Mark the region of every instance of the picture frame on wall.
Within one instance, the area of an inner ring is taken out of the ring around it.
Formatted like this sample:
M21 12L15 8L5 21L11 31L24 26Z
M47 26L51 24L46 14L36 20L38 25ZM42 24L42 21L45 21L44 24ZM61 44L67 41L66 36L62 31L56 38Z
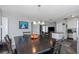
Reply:
M28 29L28 22L26 21L19 21L19 29Z

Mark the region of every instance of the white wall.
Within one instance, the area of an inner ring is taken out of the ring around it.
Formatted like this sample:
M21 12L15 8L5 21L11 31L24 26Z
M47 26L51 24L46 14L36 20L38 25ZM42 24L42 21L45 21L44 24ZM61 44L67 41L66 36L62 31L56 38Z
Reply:
M14 46L13 49L15 48L15 44L14 37L17 36L22 36L23 34L23 32L28 32L29 31L31 35L31 21L29 21L26 17L14 16L6 16L8 17L8 21L9 25L8 23L9 28L8 26L9 30L8 28L9 32L10 39L11 37L12 39L12 43L13 41L12 45ZM19 29L19 21L25 21L29 22L29 26L28 27L30 28L26 29Z
M0 25L1 25L1 15L0 15ZM1 13L0 13L1 14Z
M67 22L68 26L68 29L75 29L76 31L77 27L77 19L79 18L73 18L75 19L71 19ZM72 33L74 34L72 36L74 40L77 40L77 31Z
M38 24L33 24L33 33L38 34L40 34L40 25Z
M63 32L63 25L62 25L64 21L59 21L61 22L57 22L56 27L56 32Z
M2 20L1 22L2 18L2 10L0 8L0 42L1 40L1 26Z
M64 21L59 21L61 22L57 22L56 25L56 32L60 32L64 34L64 39L67 39L67 32L66 25L64 25L62 24L66 22Z
M68 27L68 29L76 28L77 24L77 18L73 18L75 19L70 19L67 21Z
M49 27L55 27L57 25L53 22L49 22L45 24Z
M65 36L66 39L67 35L66 31L67 33L67 29L71 29L75 28L76 30L77 22L77 18L72 18L74 19L68 19L67 22L66 22L68 26L66 30L66 26L64 25L65 26L61 25L65 22L63 21L57 22L56 27L56 32L64 32L65 33L64 37ZM75 38L76 40L76 35L74 36ZM76 34L75 32L74 34Z
M67 22L68 27L66 28L69 29L76 28L77 24L77 18L73 18L75 19L68 19ZM65 22L63 21L59 21L61 22L57 22L56 29L57 32L63 32L63 25L61 25Z
M28 32L28 30L31 34L31 22L26 18L24 19L19 17L13 16L9 16L9 35L12 37L16 36L20 36L23 35L23 32ZM29 24L28 29L19 29L19 21L25 21L29 22Z

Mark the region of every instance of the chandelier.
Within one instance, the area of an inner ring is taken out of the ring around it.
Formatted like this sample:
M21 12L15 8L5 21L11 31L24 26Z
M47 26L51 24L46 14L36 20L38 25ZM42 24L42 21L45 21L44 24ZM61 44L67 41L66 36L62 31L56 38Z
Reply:
M43 21L33 21L33 24L37 24L44 25L46 23Z

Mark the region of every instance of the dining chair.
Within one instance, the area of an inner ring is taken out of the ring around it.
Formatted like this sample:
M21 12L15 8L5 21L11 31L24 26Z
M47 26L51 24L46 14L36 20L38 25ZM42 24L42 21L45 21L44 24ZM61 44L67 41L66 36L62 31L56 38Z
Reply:
M53 43L52 46L44 50L39 52L39 54L53 54L56 43L56 39L52 39Z
M4 38L5 40L5 44L8 51L8 53L12 52L12 41L9 36L10 35L6 35Z
M61 50L62 44L57 42L53 48L53 54L60 54L61 52Z

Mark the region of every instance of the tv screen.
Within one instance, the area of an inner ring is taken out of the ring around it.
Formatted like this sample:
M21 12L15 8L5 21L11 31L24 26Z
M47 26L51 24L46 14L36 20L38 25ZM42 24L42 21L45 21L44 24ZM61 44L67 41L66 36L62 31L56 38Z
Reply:
M19 29L28 29L28 22L24 21L19 21Z
M48 31L51 32L55 32L55 27L48 27Z
M67 32L69 33L73 33L72 30L73 29L68 29Z

